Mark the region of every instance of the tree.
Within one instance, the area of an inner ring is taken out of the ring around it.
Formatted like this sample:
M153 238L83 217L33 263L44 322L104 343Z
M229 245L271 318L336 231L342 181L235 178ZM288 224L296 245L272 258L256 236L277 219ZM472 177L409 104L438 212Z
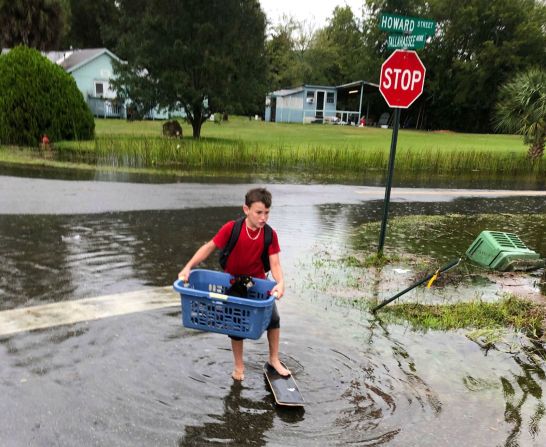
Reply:
M366 60L363 49L363 37L359 22L349 6L337 7L333 10L333 15L326 27L320 30L317 34L312 47L310 58L314 58L312 65L320 68L322 77L328 85L345 83L363 78L363 71Z
M116 0L69 0L71 12L70 19L70 30L64 40L64 46L67 48L71 47L76 48L99 48L103 47L111 49L115 48L117 41L115 30L119 21L119 10L116 5Z
M523 135L525 143L530 145L527 156L532 160L537 160L543 158L546 135L546 70L532 69L517 76L500 89L499 101L496 108L494 121L498 130L502 130Z
M183 0L175 2L167 0L120 0L118 4L120 11L119 42L116 52L128 63L116 64L115 70L118 77L113 83L121 97L129 98L136 104L144 108L156 106L172 109L184 106L188 121L192 126L194 138L199 138L202 125L213 112L221 112L230 108L243 109L249 104L263 103L265 92L265 17L257 0L210 0L204 8L202 0Z
M43 51L56 49L66 30L70 8L67 0L0 0L0 44L2 48L11 48L20 44Z
M475 132L486 132L491 130L492 117L500 86L518 73L536 65L546 65L546 34L544 28L546 17L546 5L535 0L497 0L493 2L470 0L455 3L444 0L436 0L431 3L431 15L438 20L438 32L423 51L424 63L427 68L427 93L429 123L433 127Z
M268 67L268 90L272 91L284 88L297 86L309 81L309 77L313 70L308 64L306 57L310 45L314 35L313 26L305 22L298 21L292 17L285 15L283 18L283 23L277 24L273 29L270 37L266 43L266 52Z

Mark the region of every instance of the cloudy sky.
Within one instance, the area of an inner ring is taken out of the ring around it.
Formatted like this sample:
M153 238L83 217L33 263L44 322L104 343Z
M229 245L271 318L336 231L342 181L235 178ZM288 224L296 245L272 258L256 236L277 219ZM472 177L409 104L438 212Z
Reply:
M333 11L336 6L350 6L357 17L361 17L361 12L363 0L260 0L260 3L269 20L274 24L279 22L283 14L287 14L292 16L301 21L305 20L309 23L313 24L317 27L321 27L325 25L328 18L331 17Z

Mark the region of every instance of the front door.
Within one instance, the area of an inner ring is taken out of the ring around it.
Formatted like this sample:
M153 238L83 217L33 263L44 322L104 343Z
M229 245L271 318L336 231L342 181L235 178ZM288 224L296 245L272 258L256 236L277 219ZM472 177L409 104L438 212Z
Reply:
M324 106L325 96L325 92L323 91L317 91L316 95L317 99L316 105L315 116L318 118L323 118Z
M275 122L276 120L276 109L277 103L276 98L271 98L270 105L270 120L271 122Z

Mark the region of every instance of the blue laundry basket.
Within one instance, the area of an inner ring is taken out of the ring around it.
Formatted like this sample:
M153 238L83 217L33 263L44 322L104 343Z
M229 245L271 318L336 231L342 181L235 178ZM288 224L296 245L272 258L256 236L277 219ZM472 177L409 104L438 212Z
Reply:
M181 280L174 281L173 288L181 294L182 320L184 327L235 336L243 338L259 339L269 324L275 299L270 293L276 283L268 280L253 278L255 285L249 289L248 298L242 298L226 295L225 291L230 287L233 276L225 273L201 269L191 271L187 285Z

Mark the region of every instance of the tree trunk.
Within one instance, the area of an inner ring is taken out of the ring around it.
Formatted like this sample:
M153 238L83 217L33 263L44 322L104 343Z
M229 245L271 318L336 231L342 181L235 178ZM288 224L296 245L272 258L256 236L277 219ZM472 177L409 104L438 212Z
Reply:
M541 159L543 157L544 153L544 144L545 146L544 138L539 138L537 142L536 140L529 148L528 153L528 157L533 161L537 161Z
M202 125L202 122L200 118L196 118L194 115L194 119L191 122L192 127L193 131L193 138L195 139L199 139Z

